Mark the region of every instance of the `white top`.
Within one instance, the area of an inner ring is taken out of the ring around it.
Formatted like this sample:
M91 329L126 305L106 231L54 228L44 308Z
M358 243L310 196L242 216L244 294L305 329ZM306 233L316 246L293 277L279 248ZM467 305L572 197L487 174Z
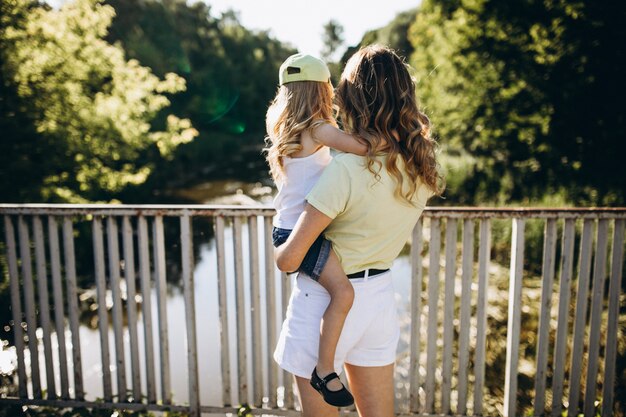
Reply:
M298 158L283 157L283 167L284 171L283 176L277 184L278 189L278 193L274 199L274 206L277 212L272 223L276 227L286 229L293 229L306 204L306 197L316 183L325 168L331 161L330 148L323 146L314 153L306 157Z

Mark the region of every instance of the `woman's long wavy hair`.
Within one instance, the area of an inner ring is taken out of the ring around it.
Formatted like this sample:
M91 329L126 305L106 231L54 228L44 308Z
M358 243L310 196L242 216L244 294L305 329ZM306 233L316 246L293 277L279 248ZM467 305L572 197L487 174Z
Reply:
M275 182L283 179L283 157L289 156L301 150L301 134L308 130L312 134L314 129L321 124L327 123L337 126L336 122L333 116L333 89L330 82L302 81L296 81L280 86L275 97L269 106L266 116L266 124L267 136L265 140L267 147L264 149L269 166L271 175Z
M418 107L416 97L416 87L407 65L392 49L378 45L371 45L363 48L354 54L347 63L335 93L335 97L343 127L347 132L364 138L368 147L367 158L368 169L377 177L383 163L374 160L378 150L388 154L385 167L396 181L396 196L403 198L410 202L416 193L420 183L419 179L437 195L442 195L444 183L436 158L436 150L437 144L431 136L431 127L429 119ZM408 179L407 183L398 166L398 157L403 161Z

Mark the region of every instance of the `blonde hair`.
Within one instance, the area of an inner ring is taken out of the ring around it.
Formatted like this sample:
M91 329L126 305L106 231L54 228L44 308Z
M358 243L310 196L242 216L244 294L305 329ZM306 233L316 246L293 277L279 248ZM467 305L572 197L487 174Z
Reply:
M367 154L368 169L377 177L383 163L374 159L379 148L383 147L388 156L384 166L396 181L395 195L411 201L417 192L419 179L437 195L443 193L444 183L436 158L436 142L431 136L431 126L428 117L418 109L415 84L404 61L392 49L379 45L371 45L363 48L354 54L347 63L336 91L336 100L345 131L364 138L368 149ZM407 185L397 163L399 158L403 161L408 179ZM375 164L379 165L377 170L373 169Z
M333 89L330 82L302 81L295 81L280 86L275 97L268 108L266 116L266 124L267 136L265 140L267 147L264 149L272 178L276 181L281 180L284 174L283 163L283 157L289 156L301 150L301 136L303 132L308 131L312 134L314 129L319 125L327 123L337 126L333 114Z

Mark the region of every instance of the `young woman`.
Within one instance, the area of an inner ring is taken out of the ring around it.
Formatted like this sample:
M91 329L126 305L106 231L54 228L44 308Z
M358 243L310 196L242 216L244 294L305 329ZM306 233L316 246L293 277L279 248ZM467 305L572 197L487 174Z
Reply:
M399 333L394 293L389 268L407 241L430 196L442 193L442 181L435 156L436 143L430 136L429 120L417 107L415 92L415 84L404 61L392 50L379 46L369 46L358 51L348 62L336 91L339 114L346 132L364 139L367 146L366 157L346 153L336 156L324 170L323 174L306 198L307 205L286 242L276 249L277 266L285 272L296 269L313 243L322 232L331 243L354 289L354 301L347 318L336 349L336 364L345 366L359 415L363 417L393 417L393 370ZM337 416L337 410L320 400L308 379L308 370L317 360L316 332L329 299L327 292L320 284L302 274L297 277L274 356L281 367L296 376L304 417Z

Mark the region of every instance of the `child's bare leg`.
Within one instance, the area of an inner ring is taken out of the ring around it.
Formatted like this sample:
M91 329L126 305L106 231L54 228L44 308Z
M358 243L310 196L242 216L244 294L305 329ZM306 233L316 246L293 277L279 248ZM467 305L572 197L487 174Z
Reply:
M323 316L320 339L317 368L317 374L322 378L334 371L334 361L337 344L347 315L352 305L354 297L354 291L352 285L343 270L336 254L331 249L329 258L320 276L319 283L329 292L331 300ZM338 390L342 388L342 383L337 379L328 382L327 388L331 390Z

